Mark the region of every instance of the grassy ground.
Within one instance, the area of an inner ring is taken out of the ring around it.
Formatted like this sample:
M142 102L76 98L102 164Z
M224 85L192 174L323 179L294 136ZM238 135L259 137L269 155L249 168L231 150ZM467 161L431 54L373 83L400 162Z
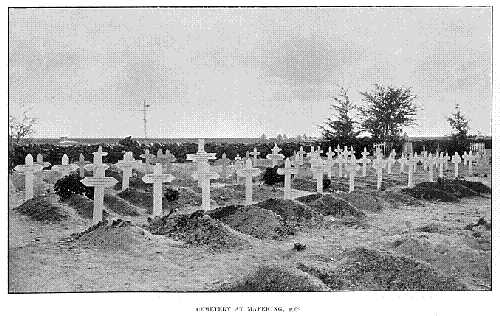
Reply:
M127 246L110 249L96 242L84 244L69 241L71 234L81 232L90 226L92 219L82 216L68 204L53 201L68 217L58 222L39 222L13 209L22 203L23 190L11 190L9 196L9 292L90 291L127 290L196 291L283 289L297 290L296 284L303 284L303 290L337 290L324 276L333 275L338 267L345 267L345 253L363 247L380 252L377 258L407 257L424 264L431 276L439 275L439 280L450 278L472 290L491 290L491 232L483 225L474 225L482 218L491 224L491 197L487 195L465 198L455 203L431 202L420 200L416 204L412 198L398 193L404 184L404 176L394 175L402 180L391 182L386 191L394 192L391 196L385 192L373 192L370 183L376 179L371 172L360 192L376 197L373 202L358 203L366 215L362 225L348 225L334 216L325 216L322 225L302 226L286 238L262 238L245 226L246 233L236 230L243 225L244 214L226 221L230 226L222 222L216 226L244 241L244 246L216 250L202 243L194 245L162 235L150 234L141 228L120 227L116 232L109 228L107 234L120 241L127 240ZM228 186L226 194L221 188L219 205L241 204L240 188ZM181 178L189 174L177 163L175 173L193 196L199 197L198 190L192 186L191 180ZM133 225L142 226L147 222L147 211L139 208L139 215L126 217ZM264 188L261 195L256 195L258 201L276 197L282 189ZM188 214L197 209L197 205L179 206L179 213ZM294 243L301 243L307 247L301 251L294 250ZM334 196L349 200L345 193L337 192ZM307 192L295 191L295 196L307 195ZM317 266L326 271L324 275L317 273ZM274 280L283 280L283 284L274 286ZM350 197L354 203L361 195ZM107 194L116 195L116 191L110 190ZM247 281L252 280L257 276L258 283ZM337 181L346 184L347 179ZM396 262L408 262L402 258ZM190 225L195 232L197 226Z

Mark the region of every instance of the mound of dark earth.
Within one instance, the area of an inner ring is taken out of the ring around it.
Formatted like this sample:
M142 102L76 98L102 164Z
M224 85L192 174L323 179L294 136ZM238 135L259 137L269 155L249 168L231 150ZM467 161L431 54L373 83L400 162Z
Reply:
M365 213L359 210L344 199L337 198L329 194L326 194L314 200L311 200L306 203L304 203L321 214L325 216L333 216L333 217L349 221L358 221L366 217ZM303 200L309 200L306 196Z
M116 194L121 198L136 206L141 208L146 209L148 214L152 214L153 202L153 196L152 192L145 192L137 190L133 188L129 188ZM168 201L167 197L165 196L162 197L162 205L164 210L170 210L177 207L184 205L199 205L201 202L201 197L192 192L191 192L184 188L179 188L179 195L178 200L174 201Z
M212 210L209 214L210 217L221 221L232 228L242 233L247 234L260 239L281 239L291 235L295 234L295 229L287 224L281 217L281 216L270 210L261 208L254 205L249 206L235 205L229 205L231 206L222 207Z
M139 216L140 212L133 206L116 196L109 194L105 194L104 199L104 205L110 210L118 214L125 216Z
M269 266L259 266L256 271L252 273L240 280L231 284L227 284L221 287L219 291L260 292L294 292L323 291L328 291L329 289L322 282L317 279L312 277L306 273L293 269L287 267L275 265L271 265Z
M148 224L144 227L154 235L164 235L175 240L180 240L190 245L197 246L207 246L212 249L219 250L245 246L247 242L225 226L221 222L206 215L202 211L198 211L190 215L182 214L177 214L170 217L166 216L153 218L148 218Z
M58 206L54 203L54 198L47 196L38 196L29 200L18 206L14 209L19 213L30 217L31 219L42 222L59 222L68 218L68 216L63 209Z
M413 188L406 188L401 191L418 199L435 200L445 202L458 202L460 198L475 196L478 196L482 193L490 193L491 191L488 187L480 182L473 182L462 180L454 180L438 179L438 182L423 182L419 183Z
M130 250L139 248L146 242L151 239L149 234L143 229L136 226L132 225L130 221L126 221L119 219L117 219L112 221L104 220L90 227L83 232L72 234L69 239L69 242L73 245L83 248L110 250Z
M405 194L399 191L387 190L377 194L378 197L393 207L410 206L422 206L423 202L407 194ZM354 201L351 202L354 203ZM360 202L363 203L363 201ZM359 208L362 209L364 208Z
M87 197L77 194L72 194L69 198L64 200L63 202L74 209L79 216L86 219L93 219L93 201ZM106 218L110 215L103 209L103 218Z
M362 248L363 247L344 251L338 260L334 262L317 265L299 263L298 268L317 277L321 280L332 290L426 290L436 291L467 290L466 286L455 278L443 275L428 264L405 256L399 256L388 252Z
M365 211L373 213L379 212L383 209L383 205L381 201L377 198L376 193L370 193L357 190L349 193L347 192L337 192L333 195L336 197L339 197L347 201L353 206L359 210Z
M308 207L291 200L287 200L274 198L271 198L255 204L255 206L272 211L279 215L283 220L283 221L289 225L297 226L311 224L315 223L316 221L320 221L320 214Z

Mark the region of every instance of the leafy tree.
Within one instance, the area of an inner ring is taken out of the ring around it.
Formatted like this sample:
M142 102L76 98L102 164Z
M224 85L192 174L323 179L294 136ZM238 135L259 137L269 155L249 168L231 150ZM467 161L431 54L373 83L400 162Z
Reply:
M469 129L469 121L460 110L460 105L456 103L455 108L455 112L450 115L447 119L451 127L455 132L453 135L455 139L466 140Z
M335 112L334 117L328 118L324 125L320 127L324 138L328 140L335 140L345 144L350 142L360 133L355 131L355 125L358 123L351 117L352 113L356 108L349 98L347 89L341 88L339 95L333 98L335 103L330 105L331 109Z
M417 111L417 107L414 103L416 96L412 94L410 88L396 88L390 86L386 87L376 84L374 90L361 93L364 102L366 102L365 106L359 109L365 119L362 123L363 129L371 133L372 137L375 141L386 141L390 142L399 140L402 131L402 127L412 125Z

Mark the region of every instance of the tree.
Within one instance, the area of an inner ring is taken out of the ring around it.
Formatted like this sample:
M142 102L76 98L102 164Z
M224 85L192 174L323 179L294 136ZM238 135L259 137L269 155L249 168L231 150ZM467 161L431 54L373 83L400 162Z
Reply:
M460 105L456 103L455 108L455 112L450 115L447 119L451 127L455 132L453 135L455 139L460 140L466 140L469 129L469 121L460 110Z
M411 89L407 88L384 87L380 85L375 85L375 90L361 93L364 102L366 102L365 106L359 109L365 119L362 123L363 129L371 133L372 137L375 141L380 141L389 142L398 141L402 132L402 127L412 125L417 111L417 107L414 103L416 96L412 94Z
M351 117L352 113L356 108L349 98L347 90L342 87L338 96L332 98L335 103L330 105L331 109L335 112L333 118L328 118L324 125L320 127L323 137L328 140L335 140L345 144L349 143L360 133L355 131L355 125L358 123Z
M34 127L37 121L38 120L28 115L27 111L24 111L20 120L15 117L9 114L9 142L12 144L19 144L20 140L27 137L31 135L35 132Z

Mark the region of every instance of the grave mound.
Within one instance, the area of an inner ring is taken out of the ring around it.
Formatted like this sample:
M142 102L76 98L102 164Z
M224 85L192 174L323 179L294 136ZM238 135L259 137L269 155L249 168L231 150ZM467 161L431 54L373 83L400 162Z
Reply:
M127 216L139 216L140 214L137 210L137 209L120 198L111 194L105 194L104 199L104 205L110 210L120 215Z
M152 192L145 192L139 191L133 188L129 188L125 190L118 193L117 195L121 198L136 206L147 210L147 213L151 214L153 206L153 196ZM179 196L177 200L172 202L168 200L167 196L164 195L162 198L162 205L164 210L169 210L173 208L178 207L181 205L197 205L201 203L201 197L192 192L191 192L184 188L179 188Z
M231 284L223 285L220 289L220 291L226 291L230 292L234 291L245 292L299 292L322 291L328 291L329 289L319 280L299 270L277 265L266 265L264 266L260 266L252 273L240 280Z
M306 204L314 201L322 197L322 194L318 193L314 194L312 194L304 196L299 197L294 200L296 200L302 203L306 203Z
M179 240L183 241L189 245L198 246L207 246L214 250L219 250L245 246L247 242L230 230L219 221L214 219L209 216L204 215L203 211L198 211L190 215L182 214L177 214L170 217L166 216L161 217L149 218L148 223L145 228L155 235L164 235L175 240Z
M360 191L354 191L349 193L345 192L338 192L333 195L337 196L345 200L358 209L361 210L373 213L379 212L384 208L381 202L373 193L369 193Z
M406 255L413 257L416 259L424 260L428 261L436 255L431 244L428 240L409 237L399 239L394 242L392 246L394 247L397 252Z
M484 184L477 182L471 182L463 180L452 180L438 179L438 182L423 182L419 183L413 188L408 188L402 189L402 192L419 199L432 200L436 200L444 202L458 202L460 198L475 196L479 196L481 193L470 188L471 186L481 190L487 191L490 188L483 188Z
M295 229L284 222L282 218L273 211L261 208L253 205L249 206L235 205L229 205L231 206L222 207L212 210L209 214L210 217L221 221L232 228L242 233L247 234L260 239L282 239L295 233Z
M450 231L450 228L449 228L444 225L437 223L433 223L435 222L431 223L415 228L415 231L419 232L432 233L442 233L440 234L446 233Z
M295 177L292 181L291 185L293 189L302 190L300 191L316 192L317 188L316 180L312 179L303 178ZM331 181L330 179L324 178L323 181L323 189L330 191L337 191L339 190L344 191L348 191L349 185L339 182Z
M378 196L387 203L393 207L410 206L422 206L423 202L407 194L402 193L399 191L386 190L388 191L379 192Z
M87 197L77 194L72 194L69 198L64 200L63 202L74 209L79 216L86 219L93 219L93 201ZM103 218L106 218L109 214L103 209Z
M63 209L58 206L54 204L51 198L47 196L40 196L30 199L14 209L19 213L28 216L32 219L37 221L50 223L59 222L68 218L68 216Z
M325 216L332 216L343 220L352 221L358 221L366 217L365 213L359 210L344 199L338 198L328 194L326 194L317 199L305 204L314 209L320 213Z
M133 225L129 221L125 221L121 219L111 220L113 221L104 220L80 233L75 233L70 236L69 242L82 248L100 249L107 250L131 250L151 239L148 233L143 230L143 229Z
M464 229L467 230L473 230L478 227L480 228L483 227L485 231L486 230L491 231L491 222L489 223L483 218L485 217L482 217L478 219L477 223L473 223L466 225Z
M455 278L443 275L428 264L405 256L399 256L388 252L360 247L352 250L347 250L342 253L337 261L320 265L299 263L298 268L319 278L332 290L427 290L436 291L467 290L466 286Z
M277 214L283 219L285 223L293 225L311 224L320 217L320 214L308 207L300 204L291 200L287 200L274 198L271 198L255 204L258 207L269 210L273 211Z

